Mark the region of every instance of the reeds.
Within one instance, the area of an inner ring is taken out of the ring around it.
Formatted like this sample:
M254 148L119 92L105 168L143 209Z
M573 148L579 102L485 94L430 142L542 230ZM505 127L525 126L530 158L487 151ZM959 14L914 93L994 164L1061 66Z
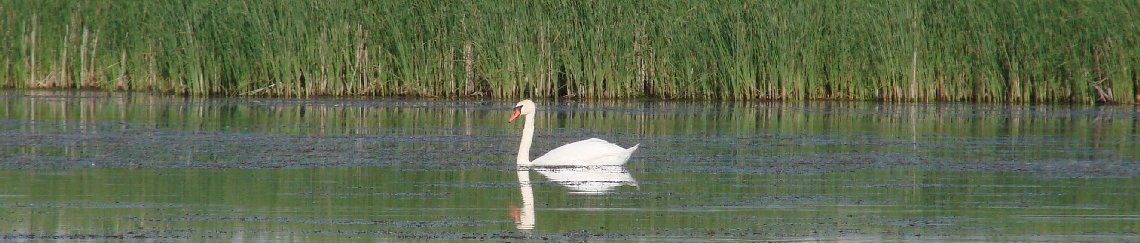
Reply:
M194 95L354 96L359 95L453 97L467 96L530 97L707 99L943 101L1110 103L1138 103L1140 92L1140 3L1133 1L908 1L596 1L445 2L349 1L318 3L299 1L202 1L82 2L50 1L10 1L0 8L0 86L20 88L90 88L150 91Z

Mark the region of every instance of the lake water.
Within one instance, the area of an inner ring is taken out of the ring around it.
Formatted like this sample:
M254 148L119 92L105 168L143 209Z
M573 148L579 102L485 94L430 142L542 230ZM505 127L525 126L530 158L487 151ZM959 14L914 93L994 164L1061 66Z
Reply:
M506 122L515 100L199 98L172 97L139 93L0 91L0 241L51 239L194 241L272 241L547 240L682 241L688 240L849 241L1136 241L1140 235L1140 116L1134 106L1005 105L997 104L888 104L869 102L687 102L631 101L563 102L540 100L532 158L565 143L596 137L624 146L641 145L626 166L607 168L540 168L518 171L514 161L523 124Z

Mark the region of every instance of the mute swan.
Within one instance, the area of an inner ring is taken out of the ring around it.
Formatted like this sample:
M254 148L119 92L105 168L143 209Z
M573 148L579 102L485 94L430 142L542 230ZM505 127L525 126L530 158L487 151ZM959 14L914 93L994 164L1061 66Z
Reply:
M589 166L612 165L623 165L640 144L635 145L627 149L598 138L592 138L564 145L552 150L532 161L529 158L529 153L532 142L534 130L534 116L536 105L532 100L524 100L517 103L508 122L512 122L520 115L525 116L524 128L516 161L520 165L553 166Z

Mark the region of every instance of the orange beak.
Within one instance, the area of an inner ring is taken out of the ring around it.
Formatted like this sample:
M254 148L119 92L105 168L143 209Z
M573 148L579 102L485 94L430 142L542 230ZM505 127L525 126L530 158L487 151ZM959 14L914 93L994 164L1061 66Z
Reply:
M509 122L513 122L521 113L521 106L518 106L514 108L514 112L513 113L510 117L508 121Z

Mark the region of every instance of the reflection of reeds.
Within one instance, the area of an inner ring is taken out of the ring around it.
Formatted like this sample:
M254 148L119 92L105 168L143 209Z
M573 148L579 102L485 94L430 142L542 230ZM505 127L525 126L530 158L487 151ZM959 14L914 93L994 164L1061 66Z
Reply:
M625 145L640 143L650 150L653 145L704 136L731 139L724 141L711 141L710 149L723 149L727 153L800 153L806 146L840 151L865 150L905 153L933 153L960 152L960 149L931 151L914 149L916 145L955 141L1001 137L999 143L978 145L975 152L989 153L1024 144L1092 145L1115 152L1116 159L1134 157L1140 149L1132 138L1139 124L1128 119L1132 107L1106 106L1096 110L1070 107L943 104L881 104L865 102L769 102L689 101L638 103L609 101L591 102L541 103L538 136L546 138L536 146L543 149L594 136ZM511 103L485 104L474 102L419 100L320 100L257 99L244 102L223 99L181 98L137 94L108 97L101 93L38 91L3 97L0 107L0 118L35 121L21 124L19 130L25 134L51 133L54 129L93 134L111 130L127 131L155 129L212 133L219 131L297 135L346 136L362 135L357 142L371 147L371 138L402 140L459 138L460 143L446 142L433 149L488 149L487 143L514 147L520 128L517 123L505 123ZM1072 152L1062 149L1040 151L1044 155L1070 156ZM825 144L830 141L855 141L851 144ZM397 143L397 147L423 145L413 143ZM879 140L859 140L865 137Z
M592 134L634 135L649 138L682 134L738 134L742 136L767 133L844 134L878 133L888 137L906 137L942 134L990 136L997 134L1017 136L1018 131L1064 126L1099 126L1098 131L1126 136L1136 129L1133 123L1104 123L1111 118L1126 116L1132 109L1125 107L1107 107L1098 110L1095 118L1080 113L1093 111L1059 106L1024 106L945 104L882 104L863 102L741 102L718 101L629 102L607 100L558 103L541 101L543 109L539 114L543 132L549 134L555 129L587 129ZM106 96L102 93L42 91L34 91L4 98L0 116L42 121L93 123L101 121L117 123L121 126L144 124L182 130L200 131L223 130L225 126L244 126L266 132L293 134L334 134L473 135L504 132L485 128L517 130L517 126L506 122L511 101L495 105L472 101L396 100L318 100L261 99L244 102L198 98L180 98L140 94ZM1058 132L1071 133L1089 132L1078 129Z
M195 94L308 96L313 95L399 95L441 97L469 96L520 97L739 99L803 100L807 99L1032 102L1137 102L1140 62L1140 21L1134 13L1139 8L1134 1L1022 2L1018 1L978 2L707 2L703 1L615 2L428 3L395 1L340 2L329 4L292 2L194 1L179 5L160 2L125 2L15 1L0 9L2 87L89 87Z

